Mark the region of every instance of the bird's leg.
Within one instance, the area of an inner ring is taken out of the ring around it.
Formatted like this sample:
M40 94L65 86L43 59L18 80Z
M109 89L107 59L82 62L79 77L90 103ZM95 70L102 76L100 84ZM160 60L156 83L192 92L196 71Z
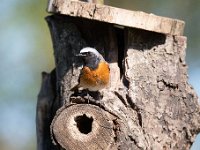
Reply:
M86 98L87 96L87 103L89 104L90 99L89 90L87 88L86 92L87 92Z
M82 92L83 97L85 101L85 103L88 103L89 105L90 97L89 90L88 89L84 89Z

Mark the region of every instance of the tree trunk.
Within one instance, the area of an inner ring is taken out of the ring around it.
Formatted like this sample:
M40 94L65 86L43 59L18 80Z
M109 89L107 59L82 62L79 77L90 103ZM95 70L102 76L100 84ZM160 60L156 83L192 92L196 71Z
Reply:
M40 94L38 101L37 118L37 125L38 149L45 150L61 149L78 150L105 149L114 150L118 149L122 150L133 149L189 149L196 135L200 130L200 111L196 95L194 91L187 81L187 66L185 62L186 37L174 34L179 32L176 25L172 27L177 29L175 33L167 34L153 32L154 28L150 31L145 30L128 27L117 27L109 23L61 15L54 15L46 18L49 26L52 38L54 50L56 66L56 79L49 74L48 77L52 77L54 82L49 82L43 86L40 93L45 93L46 99ZM102 100L86 99L80 90L78 93L70 91L78 82L82 62L75 56L85 46L95 47L104 57L110 66L111 79L109 88L100 91L103 96ZM58 146L52 146L49 130L51 122L51 135L53 142ZM82 2L75 3L90 6L102 7L94 4L86 4ZM62 11L56 11L60 8L55 6L54 11L62 14ZM42 108L47 108L47 112L41 111ZM48 103L48 107L45 107L43 102ZM51 145L45 149L45 145Z

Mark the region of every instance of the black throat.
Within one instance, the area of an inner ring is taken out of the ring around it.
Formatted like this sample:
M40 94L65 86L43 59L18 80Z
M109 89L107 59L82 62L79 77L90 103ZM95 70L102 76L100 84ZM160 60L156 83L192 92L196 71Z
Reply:
M89 67L90 69L94 70L98 68L98 63L99 65L100 59L98 57L94 56L92 57L85 57L84 60L85 66Z

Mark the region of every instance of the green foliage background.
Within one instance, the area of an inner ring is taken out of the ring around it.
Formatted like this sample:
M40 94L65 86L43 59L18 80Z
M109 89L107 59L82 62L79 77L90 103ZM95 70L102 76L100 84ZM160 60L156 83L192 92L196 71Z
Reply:
M41 72L44 71L50 72L54 67L53 53L51 39L47 24L43 18L48 15L45 10L47 5L47 1L33 0L2 0L0 7L0 66L1 70L0 77L0 144L0 150L32 150L36 149L35 124L35 112L37 95L40 88L41 76ZM132 10L138 10L156 14L157 15L180 19L186 21L185 33L184 35L188 37L188 42L187 55L186 59L189 66L189 76L190 82L198 93L200 96L200 81L199 77L200 71L200 62L199 58L200 54L200 19L199 15L200 5L200 1L196 0L188 1L190 0L170 0L166 1L162 0L158 1L159 0L106 0L105 3L112 6L124 8Z

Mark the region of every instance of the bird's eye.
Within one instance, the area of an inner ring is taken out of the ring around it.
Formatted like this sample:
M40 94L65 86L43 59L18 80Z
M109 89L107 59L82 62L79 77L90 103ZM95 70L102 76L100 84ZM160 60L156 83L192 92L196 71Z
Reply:
M82 53L84 56L91 56L92 53L90 52L86 52Z
M84 53L88 56L91 55L91 52L86 52Z

